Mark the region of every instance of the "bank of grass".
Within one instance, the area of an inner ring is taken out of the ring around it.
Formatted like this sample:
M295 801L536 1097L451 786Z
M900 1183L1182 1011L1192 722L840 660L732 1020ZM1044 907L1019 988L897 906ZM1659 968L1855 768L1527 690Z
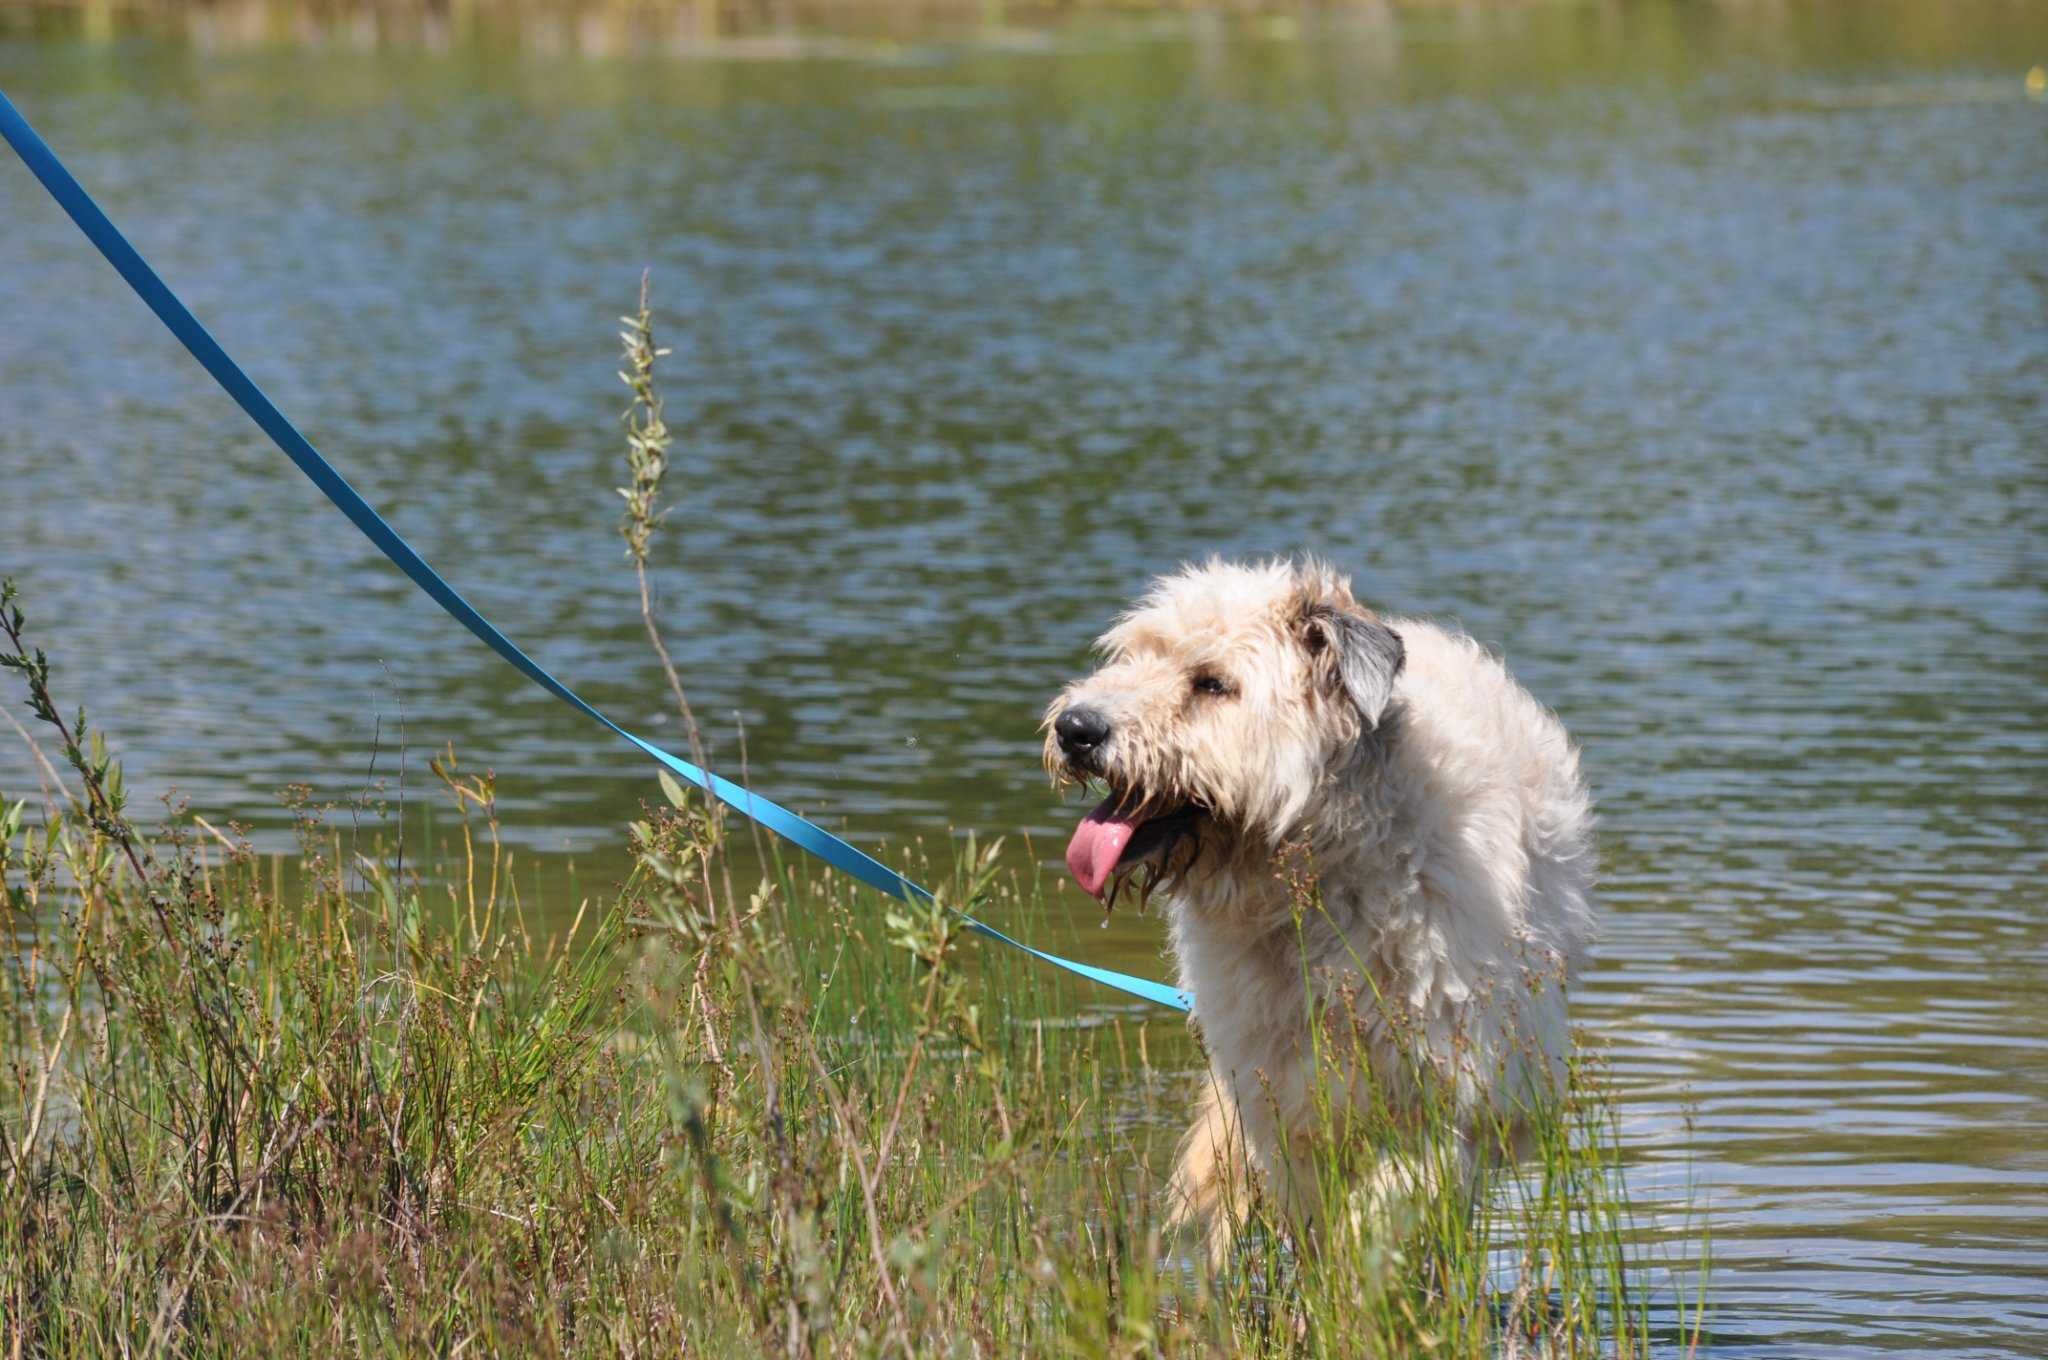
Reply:
M305 853L288 872L189 813L145 836L124 809L119 771L82 717L61 718L34 652L15 647L63 765L44 800L8 802L0 819L6 953L0 968L0 1354L804 1354L1118 1355L1212 1351L1316 1355L1640 1354L1652 1333L1610 1106L1589 1064L1531 1166L1473 1207L1446 1200L1305 1255L1293 1252L1261 1209L1233 1262L1214 1276L1161 1229L1156 1176L1191 1092L1186 1074L1152 1066L1159 1015L1076 1027L1078 1001L1054 975L982 949L970 979L951 913L880 901L837 878L785 866L739 881L702 807L662 803L630 830L638 867L559 935L534 934L509 896L495 840L491 784L436 762L461 830L436 864L405 864L302 803ZM941 899L1030 919L1032 893L970 845Z
M1641 1355L1653 1337L1645 1248L1622 1187L1618 1133L1598 1064L1581 1055L1563 1105L1539 1120L1534 1157L1478 1195L1420 1194L1300 1250L1256 1197L1235 1252L1218 1269L1161 1223L1160 1177L1197 1088L1187 1064L1153 1059L1180 1018L1129 1008L1074 1022L1102 999L1016 953L966 943L955 909L994 913L1026 933L1048 916L1035 886L969 839L955 865L908 865L940 892L934 905L896 904L806 863L792 864L671 783L629 829L634 869L555 934L531 929L497 841L495 785L444 755L431 763L456 830L429 860L294 792L303 852L287 865L185 810L146 832L129 813L119 767L82 710L66 714L10 584L0 605L0 659L36 719L41 795L0 805L0 1356L379 1354L1128 1356L1209 1352L1336 1356ZM671 460L645 291L625 326L628 555L640 577L643 617L695 749L702 746L654 621L644 572ZM1332 1117L1331 1146L1417 1164L1443 1154L1442 1121ZM1670 1293L1655 1302L1662 1350L1696 1338L1698 1312Z

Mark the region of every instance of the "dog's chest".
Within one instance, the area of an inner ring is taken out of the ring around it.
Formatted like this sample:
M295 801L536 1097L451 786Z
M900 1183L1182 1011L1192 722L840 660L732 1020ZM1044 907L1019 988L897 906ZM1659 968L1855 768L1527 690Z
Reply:
M1384 1003L1414 996L1429 967L1404 924L1412 920L1418 886L1412 832L1375 768L1371 780L1361 776L1339 818L1333 813L1313 857L1315 893L1306 895L1269 864L1249 872L1226 872L1185 885L1169 908L1182 985L1195 996L1195 1016L1216 1070L1234 1086L1253 1141L1270 1130L1260 1106L1290 1127L1312 1116L1318 1066L1333 1061L1352 1071L1368 1067L1379 1082L1397 1081L1405 1064L1384 1017Z
M1255 925L1242 919L1218 921L1184 909L1174 913L1172 937L1183 986L1195 994L1195 1015L1215 1069L1232 1083L1248 1111L1263 1105L1290 1123L1290 1111L1308 1109L1317 1063L1332 1059L1332 1042L1353 1050L1340 1060L1379 1068L1395 1056L1379 1019L1381 998L1405 995L1412 987L1410 960L1385 935L1350 912L1293 916L1283 910L1279 924Z

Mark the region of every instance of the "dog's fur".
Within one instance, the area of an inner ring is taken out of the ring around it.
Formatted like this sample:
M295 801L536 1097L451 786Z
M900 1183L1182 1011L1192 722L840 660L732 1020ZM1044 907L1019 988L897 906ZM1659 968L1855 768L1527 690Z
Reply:
M1593 936L1591 805L1565 728L1472 639L1424 620L1377 616L1354 599L1348 580L1317 562L1210 563L1163 578L1098 641L1105 664L1060 693L1046 714L1046 761L1056 781L1106 785L1111 807L1173 814L1164 845L1108 882L1106 901L1130 878L1165 900L1172 949L1213 1069L1171 1190L1180 1213L1207 1223L1219 1249L1252 1175L1311 1236L1321 1211L1314 1162L1330 1138L1329 1108L1449 1112L1459 1159L1468 1170L1483 1160L1488 1129L1514 1134L1520 1116L1557 1092L1569 1043L1565 987ZM1064 742L1055 725L1071 712L1105 723L1109 734L1092 750ZM1396 1169L1353 1161L1345 1174L1354 1185L1385 1190ZM1438 1079L1439 1097L1424 1101L1421 1082Z

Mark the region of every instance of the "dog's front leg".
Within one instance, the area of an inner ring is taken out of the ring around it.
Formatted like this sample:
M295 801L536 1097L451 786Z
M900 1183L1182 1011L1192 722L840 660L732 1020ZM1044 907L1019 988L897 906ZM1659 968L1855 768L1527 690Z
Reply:
M1180 1145L1176 1168L1166 1190L1167 1221L1170 1228L1192 1228L1201 1233L1210 1269L1219 1271L1226 1263L1234 1234L1248 1212L1252 1193L1252 1172L1236 1103L1227 1083L1212 1070L1204 1084L1195 1120Z

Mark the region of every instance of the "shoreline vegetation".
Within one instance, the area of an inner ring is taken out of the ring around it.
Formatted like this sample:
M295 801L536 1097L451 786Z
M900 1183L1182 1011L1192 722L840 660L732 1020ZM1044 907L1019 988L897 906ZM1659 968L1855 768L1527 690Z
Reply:
M297 47L332 51L519 52L540 56L902 61L936 44L1024 52L1057 52L1072 37L1085 43L1184 35L1290 43L1335 38L1367 42L1383 55L1412 42L1417 62L1471 66L1475 78L1526 80L1535 72L1579 67L1616 74L1680 69L1717 46L1767 64L1800 52L1973 60L2000 36L2028 32L2028 0L1986 0L1960 7L1897 0L1779 5L1613 0L0 0L0 36L104 42L141 34L169 38L202 50L235 52ZM1392 69L1376 66L1362 75L1386 80Z
M748 832L674 784L627 829L635 867L557 934L534 933L497 836L496 781L457 762L381 749L365 792L337 806L291 788L302 853L288 864L256 855L239 832L177 805L151 830L133 816L107 737L69 702L10 581L0 608L0 667L29 705L42 789L0 807L0 1355L503 1354L1618 1356L1691 1353L1701 1339L1707 1240L1698 1220L1639 1217L1624 1184L1625 1151L1603 1062L1582 1045L1564 1101L1538 1125L1534 1155L1477 1195L1433 1190L1299 1246L1255 1195L1238 1246L1219 1270L1161 1220L1160 1179L1198 1078L1153 1054L1177 1018L1124 1009L1084 1017L1065 980L1008 951L983 951L968 974L956 908L1028 923L1044 914L1037 886L969 837L954 864L907 864L939 888L935 906L898 904L762 846L757 880L730 853ZM623 531L636 571L658 526L670 441L652 379L657 349L644 297L625 339L630 475ZM407 763L452 813L444 843L424 856L388 833L386 778ZM1428 1186L1435 1142L1402 1121L1332 1113L1331 1147L1406 1162Z

